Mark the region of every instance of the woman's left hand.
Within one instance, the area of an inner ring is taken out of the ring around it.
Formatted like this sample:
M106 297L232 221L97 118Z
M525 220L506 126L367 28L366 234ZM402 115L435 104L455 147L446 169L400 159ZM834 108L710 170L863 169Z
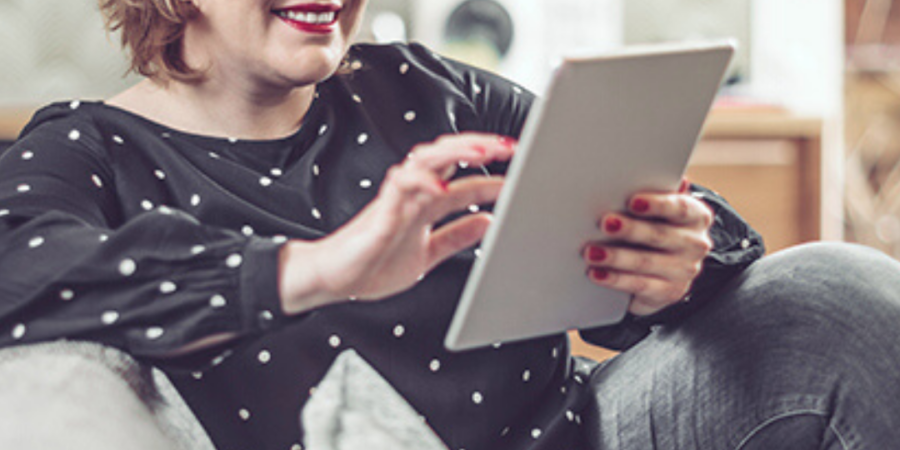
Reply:
M629 309L631 313L640 316L652 314L680 301L688 294L694 280L701 272L704 259L713 247L708 231L713 221L713 213L705 203L689 195L684 181L680 192L660 193L642 193L635 195L629 200L627 213L608 213L598 222L609 241L589 243L585 248L584 257L588 264L588 277L598 285L633 294Z

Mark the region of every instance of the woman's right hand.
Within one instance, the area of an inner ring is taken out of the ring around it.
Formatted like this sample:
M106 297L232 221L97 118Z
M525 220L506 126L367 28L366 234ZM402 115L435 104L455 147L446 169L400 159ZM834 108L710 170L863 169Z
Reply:
M433 224L453 212L462 210L471 205L495 202L503 184L503 177L466 177L449 183L445 182L461 161L474 166L511 158L514 151L514 141L508 138L484 134L466 133L444 136L433 142L417 145L404 162L390 168L376 198L349 222L332 234L318 241L291 241L282 248L279 285L284 313L295 314L345 299L378 300L409 289L420 277L451 256L477 243L483 236L492 219L489 213L479 213L463 216L433 231Z

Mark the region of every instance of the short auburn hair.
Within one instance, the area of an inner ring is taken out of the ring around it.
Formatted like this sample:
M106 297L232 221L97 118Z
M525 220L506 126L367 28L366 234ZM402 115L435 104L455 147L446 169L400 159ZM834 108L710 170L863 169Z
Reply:
M104 17L107 30L113 32L121 32L121 45L130 53L130 71L140 74L146 77L163 81L170 79L182 81L198 81L203 78L204 73L188 65L183 56L182 43L187 23L199 12L190 0L99 0L99 7Z

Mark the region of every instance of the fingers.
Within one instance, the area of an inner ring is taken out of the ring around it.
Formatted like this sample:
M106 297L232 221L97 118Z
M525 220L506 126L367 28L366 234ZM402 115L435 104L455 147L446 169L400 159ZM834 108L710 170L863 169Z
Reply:
M452 213L464 210L474 205L481 205L495 203L504 185L504 177L469 177L451 182L447 186L446 194L435 201L429 213L428 220L434 222Z
M678 225L695 226L706 228L710 226L713 220L712 210L702 201L684 193L667 193L663 194L637 194L630 201L628 207L629 212L637 217L647 218L665 221Z
M514 141L508 138L494 135L470 133L444 136L431 143L418 145L410 153L403 165L432 172L441 179L449 179L459 162L463 161L471 165L483 165L495 160L506 160L512 156L514 149Z
M514 151L514 141L494 135L468 133L442 137L432 143L417 146L403 164L394 166L389 170L382 188L383 197L389 204L390 211L403 221L416 226L437 221L452 212L463 209L470 205L495 202L503 182L498 178L467 178L449 183L444 179L462 160L474 165L482 165L494 160L510 159Z
M451 256L475 244L481 240L492 220L492 216L487 213L479 213L462 217L440 228L431 235L428 252L428 271Z
M583 256L589 267L618 272L635 273L677 282L693 280L702 271L702 260L695 258L685 258L680 255L672 254L649 250L598 244L592 244L585 247Z
M616 213L612 213L604 217L601 224L604 234L613 240L666 252L690 255L706 255L712 248L712 243L706 227L696 228L675 225L671 223L631 217Z

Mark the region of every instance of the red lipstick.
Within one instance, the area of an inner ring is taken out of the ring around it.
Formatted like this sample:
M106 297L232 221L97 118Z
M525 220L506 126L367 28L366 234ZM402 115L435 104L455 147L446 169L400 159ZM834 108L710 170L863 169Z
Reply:
M272 11L277 17L295 29L309 33L326 34L333 32L336 27L337 21L341 6L333 3L306 3L273 10Z

